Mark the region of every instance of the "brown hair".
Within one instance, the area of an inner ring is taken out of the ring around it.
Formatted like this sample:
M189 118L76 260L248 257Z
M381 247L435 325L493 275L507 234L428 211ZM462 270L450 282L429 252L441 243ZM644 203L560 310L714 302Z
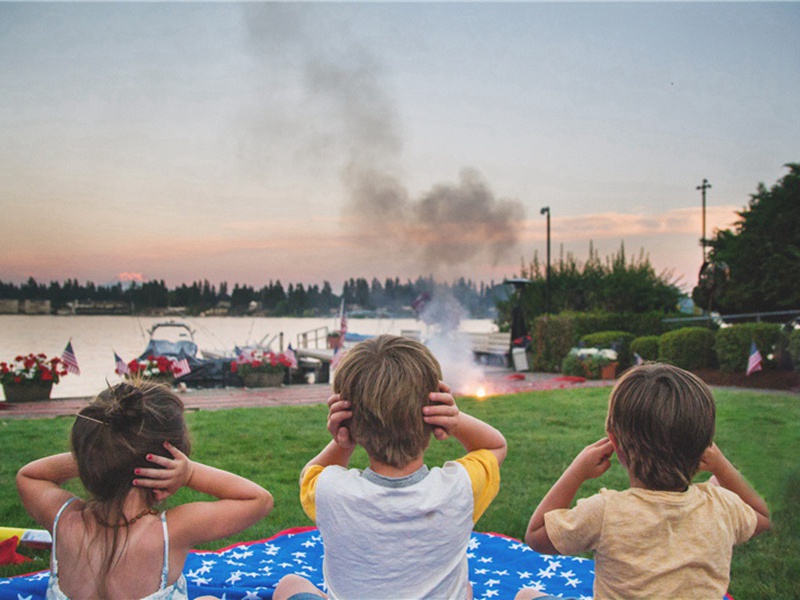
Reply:
M631 473L650 490L685 491L698 469L703 452L712 444L715 431L715 403L709 387L695 375L672 365L653 363L631 368L619 379L610 396L606 428L616 439L621 453Z
M353 415L348 424L352 439L364 447L371 458L397 468L402 468L422 454L428 446L432 428L424 423L421 408L428 403L428 394L437 390L442 374L440 365L429 349L417 341L398 336L382 335L376 338L364 341L347 351L335 373L334 391L350 402Z
M133 383L120 383L101 392L90 404L80 411L71 431L71 447L77 463L80 479L90 496L84 510L84 521L90 515L99 526L94 541L104 547L103 569L97 589L105 593L105 579L110 569L121 556L124 545L120 548L120 530L130 525L123 512L124 501L132 488L135 467L155 468L146 458L149 453L172 457L163 445L166 440L187 455L190 451L189 435L183 415L184 406L181 400L167 386L134 379ZM156 503L153 492L147 489L147 499L150 506Z

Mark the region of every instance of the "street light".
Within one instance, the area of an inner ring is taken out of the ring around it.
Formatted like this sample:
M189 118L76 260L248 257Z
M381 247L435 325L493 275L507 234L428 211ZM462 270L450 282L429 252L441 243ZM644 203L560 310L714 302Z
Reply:
M546 215L547 238L546 255L547 260L546 265L546 279L545 314L549 314L550 310L550 272L551 254L550 231L550 207L542 207L539 214Z

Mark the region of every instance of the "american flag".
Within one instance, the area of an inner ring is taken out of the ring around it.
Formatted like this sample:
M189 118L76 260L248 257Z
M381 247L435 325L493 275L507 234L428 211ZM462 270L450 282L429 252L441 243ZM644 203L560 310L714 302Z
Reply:
M70 340L64 350L61 359L65 364L68 372L78 375L80 375L80 369L78 365L77 359L75 354Z
M181 377L191 372L191 369L187 357L182 357L184 358L174 360L172 367L173 373L176 378Z
M346 352L343 348L338 347L334 350L334 354L330 366L330 370L335 370L338 366Z
M341 318L340 321L340 334L343 340L347 332L347 318L344 306L344 298L342 300L340 311Z
M118 375L123 376L129 373L129 369L127 365L121 357L114 351L114 357L116 368L115 366L115 371Z
M289 344L287 349L284 351L283 355L289 363L289 367L295 369L298 367L298 364L296 356L290 344Z
M762 357L754 341L752 341L746 374L748 376L757 371L762 371Z
M251 362L255 359L255 350L242 349L235 345L234 352L236 357L236 361L239 365Z

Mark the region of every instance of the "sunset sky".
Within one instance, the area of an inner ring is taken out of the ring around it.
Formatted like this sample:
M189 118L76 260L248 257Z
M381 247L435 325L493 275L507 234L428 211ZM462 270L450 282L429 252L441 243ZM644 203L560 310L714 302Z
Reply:
M518 274L521 261L545 256L545 206L552 208L552 256L568 251L585 261L591 241L603 257L624 243L629 256L644 250L658 271L669 270L686 290L694 285L701 262L701 181L709 179L707 233L731 224L762 181L769 187L785 174L784 163L800 161L800 3L185 3L2 3L0 10L0 281L80 279L103 284L122 278L164 279L170 286L205 278L260 286L270 281L341 284L348 277L466 277L487 282Z

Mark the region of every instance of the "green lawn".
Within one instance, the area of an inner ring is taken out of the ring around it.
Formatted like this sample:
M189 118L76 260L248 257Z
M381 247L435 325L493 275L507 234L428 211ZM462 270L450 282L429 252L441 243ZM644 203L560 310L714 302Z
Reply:
M796 395L725 390L715 391L718 404L717 443L766 499L773 513L774 530L734 550L731 591L737 600L764 598L794 598L800 588L800 467L795 454L800 445L800 399ZM541 497L583 446L603 436L608 387L528 393L494 398L480 402L467 398L459 399L461 409L493 424L505 434L511 449L502 470L501 493L475 528L481 531L498 532L521 539L531 513ZM188 417L194 440L194 458L256 480L272 492L277 506L269 517L238 536L210 546L216 548L238 541L265 538L285 528L310 524L299 505L297 479L300 469L329 439L325 429L326 407L320 405L189 413ZM66 450L71 419L0 421L0 526L35 526L18 503L13 483L15 471L26 462L40 456ZM590 495L602 486L623 489L628 481L617 463L599 480L586 483L580 495ZM426 456L430 466L460 455L460 447L456 442L434 443ZM0 567L0 577L47 567L47 554L43 552L27 567ZM194 498L194 492L182 490L173 501L180 502ZM365 456L360 452L355 455L353 466L363 466Z

